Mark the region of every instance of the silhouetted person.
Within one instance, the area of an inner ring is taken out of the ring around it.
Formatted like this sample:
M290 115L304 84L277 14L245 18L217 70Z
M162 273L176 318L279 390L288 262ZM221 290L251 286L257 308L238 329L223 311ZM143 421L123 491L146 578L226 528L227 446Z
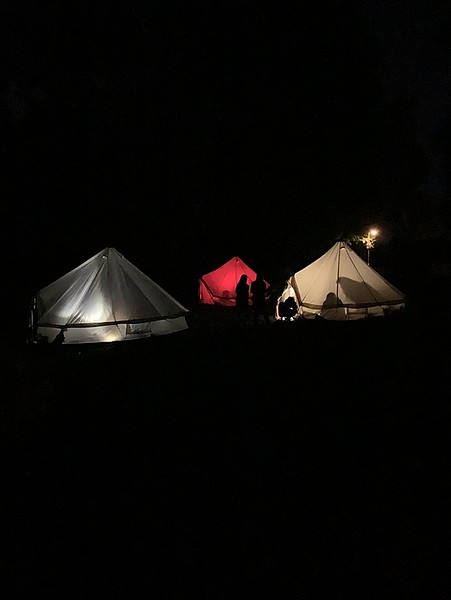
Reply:
M298 308L295 299L290 295L284 302L280 303L279 308L279 316L284 320L294 320L294 318L297 313Z
M329 292L326 297L323 303L322 308L323 309L328 309L335 308L343 306L343 304L341 300L337 297L335 293L331 292Z
M52 342L52 344L59 345L63 344L65 340L65 337L64 332L68 329L64 327L62 328L61 328L59 332L56 336Z
M268 323L269 319L267 309L267 287L265 282L261 273L258 273L256 279L251 283L250 292L251 290L252 299L253 313L254 323L258 323L260 315L264 318L265 322Z
M249 319L249 285L247 282L247 274L242 274L238 283L235 290L236 296L236 306L242 320L247 323Z
M335 293L329 292L326 296L321 309L319 316L326 319L335 320L343 320L346 316L346 310L344 306L342 301L337 297Z

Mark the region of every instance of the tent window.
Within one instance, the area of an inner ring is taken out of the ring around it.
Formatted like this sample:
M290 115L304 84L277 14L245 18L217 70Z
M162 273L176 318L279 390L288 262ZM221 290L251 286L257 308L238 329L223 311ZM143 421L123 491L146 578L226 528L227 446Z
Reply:
M127 324L126 327L126 335L143 335L141 334L151 333L151 323L139 323L135 324Z

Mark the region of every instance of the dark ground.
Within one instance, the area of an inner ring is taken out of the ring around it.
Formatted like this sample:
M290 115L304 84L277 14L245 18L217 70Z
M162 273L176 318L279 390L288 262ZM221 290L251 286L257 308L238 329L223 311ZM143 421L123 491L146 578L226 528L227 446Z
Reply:
M403 316L357 323L279 323L241 328L225 312L215 322L209 309L190 315L190 330L169 336L96 348L60 347L58 351L5 341L2 363L7 364L6 394L2 400L3 485L2 598L95 599L99 598L228 599L269 597L275 599L451 599L450 505L451 477L448 332L450 319L443 314L428 315L409 305Z

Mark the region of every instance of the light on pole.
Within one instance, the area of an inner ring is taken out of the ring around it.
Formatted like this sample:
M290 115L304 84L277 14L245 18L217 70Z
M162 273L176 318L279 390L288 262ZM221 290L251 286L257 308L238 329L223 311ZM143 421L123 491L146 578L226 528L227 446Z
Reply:
M375 228L371 228L368 232L368 236L366 237L367 259L367 264L370 265L370 251L374 246L375 240L378 234L379 234L379 230Z

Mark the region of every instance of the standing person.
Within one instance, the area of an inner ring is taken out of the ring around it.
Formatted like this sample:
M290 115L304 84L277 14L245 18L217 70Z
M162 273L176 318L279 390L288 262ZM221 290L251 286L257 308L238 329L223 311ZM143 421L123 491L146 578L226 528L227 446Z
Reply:
M269 320L267 309L267 287L263 277L263 273L258 273L256 279L251 283L250 292L251 290L252 299L254 323L257 324L261 315L268 324Z
M242 274L239 281L236 286L235 293L236 291L236 306L240 315L241 320L244 320L245 323L248 323L249 317L249 285L247 282L247 274Z

